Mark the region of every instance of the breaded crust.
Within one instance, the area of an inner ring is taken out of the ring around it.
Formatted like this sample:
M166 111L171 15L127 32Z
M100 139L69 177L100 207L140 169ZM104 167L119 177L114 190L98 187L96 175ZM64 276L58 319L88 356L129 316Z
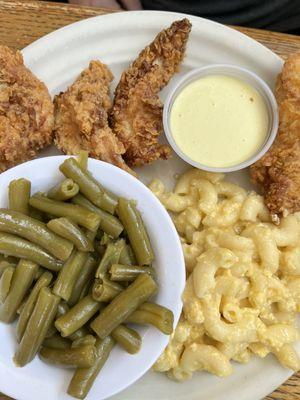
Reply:
M38 151L51 144L54 119L54 108L48 91L45 85L28 69L24 66L22 54L18 51L14 51L5 46L0 46L0 172L35 157Z

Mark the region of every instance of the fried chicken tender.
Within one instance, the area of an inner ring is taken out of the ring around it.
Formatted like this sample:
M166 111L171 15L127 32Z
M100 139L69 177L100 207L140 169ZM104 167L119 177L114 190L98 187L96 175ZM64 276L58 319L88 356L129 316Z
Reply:
M52 101L48 91L45 85L35 77L31 71L24 66L22 54L18 51L14 51L5 46L0 46L0 173L9 168L33 158L37 155L37 151L51 144L54 119L54 109Z
M165 159L169 158L171 154L170 146L158 144L158 137L163 132L162 117L163 105L158 96L159 91L166 85L178 69L180 63L183 59L187 42L191 28L191 23L186 19L174 22L169 28L159 33L151 44L144 49L133 63L122 75L115 92L114 104L110 118L114 131L123 144L126 151L123 157L129 166L141 166L160 158Z
M130 172L132 172L124 162L122 155L125 151L123 144L121 143L108 125L108 112L112 105L109 95L109 85L113 78L112 74L108 67L99 61L91 61L88 68L84 70L72 85L63 93L55 97L55 143L60 150L67 154L77 154L81 150L86 150L91 157L111 163Z
M256 162L251 168L251 174L253 182L257 184L262 188L265 198L265 202L270 211L273 216L274 221L278 221L280 216L295 212L300 211L300 102L300 53L296 53L288 58L285 63L282 72L277 78L276 89L275 93L279 108L279 132L273 145L263 158Z

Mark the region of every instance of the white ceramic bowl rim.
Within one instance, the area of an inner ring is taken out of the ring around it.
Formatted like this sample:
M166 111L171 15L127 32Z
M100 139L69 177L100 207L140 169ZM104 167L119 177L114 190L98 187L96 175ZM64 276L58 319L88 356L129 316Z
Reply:
M159 285L159 290L154 300L172 310L174 314L174 327L178 323L182 307L181 297L185 284L185 271L183 254L179 238L174 225L168 213L151 191L141 182L128 173L110 164L93 159L89 159L89 169L98 180L106 187L120 196L136 199L146 225L156 257L157 277ZM58 369L43 363L37 358L23 369L15 367L12 361L16 344L14 334L15 328L4 324L0 322L0 330L1 342L6 346L0 346L0 378L2 391L16 398L21 399L39 398L41 384L44 387L43 399L48 400L59 399L63 400L71 398L65 393L68 381L67 372L63 369ZM138 327L137 329L142 336L143 344L140 352L135 355L130 355L117 346L113 351L95 383L93 397L100 400L111 396L126 388L142 376L153 365L168 343L169 337L152 327ZM9 182L13 179L24 177L32 180L32 193L38 190L44 191L64 177L57 168L68 156L51 156L33 160L19 165L5 172L0 175L0 206L4 208L7 204L7 189Z
M245 68L236 65L228 64L211 64L203 67L197 68L184 75L179 81L171 87L164 105L163 114L163 120L164 130L168 141L174 150L184 161L197 168L212 172L233 172L247 167L258 160L268 151L275 139L278 129L278 108L275 96L265 81L253 72ZM246 160L233 166L225 167L213 167L199 163L188 156L182 151L175 141L170 128L170 112L173 104L176 98L183 88L201 76L213 75L211 74L219 74L233 76L243 80L255 88L261 95L266 103L269 119L269 131L265 141L259 150L252 156Z

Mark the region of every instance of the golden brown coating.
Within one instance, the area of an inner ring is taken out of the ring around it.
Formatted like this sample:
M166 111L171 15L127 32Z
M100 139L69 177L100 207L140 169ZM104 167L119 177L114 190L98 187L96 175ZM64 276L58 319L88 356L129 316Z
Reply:
M170 146L158 144L158 139L163 130L162 121L162 113L163 105L158 96L159 91L167 84L177 70L184 56L187 42L191 28L191 23L186 19L174 22L169 28L159 33L151 44L144 49L130 67L122 74L121 79L116 89L113 109L111 115L111 121L114 131L123 144L126 151L123 157L129 166L141 166L160 158L167 159L171 154Z
M108 67L99 61L91 61L88 68L84 70L76 80L66 91L55 98L55 143L60 150L67 154L77 154L81 150L86 150L91 157L111 163L130 172L132 172L125 163L122 156L125 150L123 145L114 134L108 124L108 112L112 105L109 95L109 85L113 78L112 74Z
M300 210L300 102L300 53L296 53L288 58L285 63L282 72L277 78L276 89L275 93L279 108L279 132L273 145L263 158L256 162L251 168L251 174L253 182L260 185L264 193L266 205L274 216L286 215Z
M11 167L35 157L37 151L51 144L54 118L53 115L54 109L51 98L45 85L36 78L24 65L22 56L20 52L12 50L5 46L0 46L0 173Z

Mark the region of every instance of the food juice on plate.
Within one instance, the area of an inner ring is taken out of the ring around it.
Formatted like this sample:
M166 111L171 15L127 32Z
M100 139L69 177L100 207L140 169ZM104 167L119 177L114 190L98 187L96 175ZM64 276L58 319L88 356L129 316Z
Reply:
M194 161L207 166L223 168L238 164L252 157L263 145L267 137L269 120L267 107L263 98L256 89L244 81L231 76L221 75L209 75L198 79L184 87L175 99L171 109L170 118L170 127L174 140L181 151Z

